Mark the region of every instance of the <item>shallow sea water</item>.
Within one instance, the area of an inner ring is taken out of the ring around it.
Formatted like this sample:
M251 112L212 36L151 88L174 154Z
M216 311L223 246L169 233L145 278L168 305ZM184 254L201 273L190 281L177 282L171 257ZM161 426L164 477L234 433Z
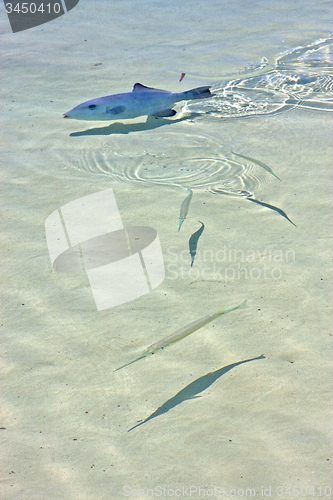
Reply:
M3 241L2 430L3 447L2 476L3 499L144 499L148 497L315 499L331 497L330 396L331 285L332 203L330 180L332 160L332 50L330 6L326 1L204 2L109 1L80 2L71 12L52 22L13 35L1 5L3 128ZM149 226L157 231L164 259L165 279L158 287L135 300L98 311L87 275L58 272L51 265L44 224L50 214L75 200L112 188L124 226ZM176 117L108 123L63 120L61 115L79 103L103 95L130 91L135 82L176 92L209 84L216 95L208 100L178 104ZM150 345L197 319L246 301L248 306L215 320L174 345L115 373L114 369L136 357ZM204 223L192 268L188 240L200 227ZM180 208L190 189L194 192L187 216L178 232ZM261 165L269 166L278 179Z

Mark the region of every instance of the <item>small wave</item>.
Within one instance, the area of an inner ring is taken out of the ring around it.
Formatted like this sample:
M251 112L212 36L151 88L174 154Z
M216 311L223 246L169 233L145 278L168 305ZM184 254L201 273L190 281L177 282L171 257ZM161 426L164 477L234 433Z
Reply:
M308 109L324 111L333 111L333 105L332 101L333 81L332 75L333 61L332 52L333 38L320 40L305 47L299 47L282 55L277 59L275 67L262 74L242 79L234 79L226 83L220 82L211 87L215 95L212 99L201 102L189 103L184 107L184 111L206 114L217 117L243 117L266 114L270 114L297 107L302 107Z
M263 59L237 71L220 75L214 75L214 79L218 79L220 82L223 81L229 80L232 78L243 76L252 77L267 73L267 71L273 68L273 67L265 57ZM201 81L212 81L212 75L205 75L198 73L188 72L185 74L187 77L191 77L191 79L197 79ZM177 69L171 69L167 70L170 74L179 76L183 74L181 69Z

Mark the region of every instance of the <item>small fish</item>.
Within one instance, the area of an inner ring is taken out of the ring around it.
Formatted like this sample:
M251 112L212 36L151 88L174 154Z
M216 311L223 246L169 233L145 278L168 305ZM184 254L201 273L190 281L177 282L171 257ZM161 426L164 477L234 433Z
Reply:
M225 314L235 310L246 306L246 301L237 306L216 313L195 321L189 324L164 338L148 347L140 356L129 362L121 366L113 371L117 371L129 365L134 363L139 360L142 359L151 354L153 354L159 350L164 348L184 338L207 324L212 321Z
M262 162L251 157L240 154L235 152L231 150L232 153L237 156L242 157L242 158L250 161L260 166L266 170L268 172L279 180L282 181L273 171L269 166Z
M191 257L191 267L193 267L193 265L196 253L197 248L197 244L200 237L203 231L205 226L204 225L201 221L198 222L202 225L201 228L191 235L190 239L189 240L189 249Z
M169 117L176 115L176 111L170 108L176 103L182 101L207 98L212 97L209 86L199 87L188 91L177 93L171 93L167 91L147 87L137 82L133 88L132 92L111 95L94 99L81 104L64 114L64 118L83 120L92 120L107 121L119 119L131 119L142 116Z
M186 74L187 73L181 73L181 76L179 82L181 82L182 81Z
M296 227L297 227L282 209L279 209L279 208L264 202L262 202L253 198L249 197L247 197L248 200L256 203L260 205L268 208L277 212L285 218L293 225Z
M189 195L186 197L182 203L180 211L179 220L179 225L178 232L179 232L184 221L185 220L188 213L190 203L193 195L193 192L190 188L189 192L190 191Z

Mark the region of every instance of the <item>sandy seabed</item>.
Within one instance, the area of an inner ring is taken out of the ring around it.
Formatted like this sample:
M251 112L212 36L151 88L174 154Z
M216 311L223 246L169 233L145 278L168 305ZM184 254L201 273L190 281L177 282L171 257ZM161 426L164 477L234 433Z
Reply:
M178 92L217 81L266 57L270 61L283 52L329 36L329 8L327 2L279 2L250 4L241 2L132 2L80 2L70 13L50 23L13 35L2 7L3 165L2 169L3 229L2 441L2 498L17 500L92 500L157 497L310 499L331 498L330 391L332 382L329 349L332 333L331 285L332 201L330 174L332 162L332 120L329 112L299 108L275 114L233 119L204 116L182 120L179 105L176 117L158 126L144 127L145 118L135 120L135 125L64 121L61 114L83 101L111 93L130 91L135 82ZM97 312L86 274L59 273L52 269L45 237L45 221L52 212L78 198L112 187L124 226L150 226L157 230L163 253L166 274L162 285L137 300ZM273 167L281 182L256 165L247 165L248 182L255 186L254 197L284 210L297 227L276 212L237 196L215 195L201 188L195 189L187 217L178 233L179 208L187 193L184 187L136 180L134 173L157 165L172 178L184 157L213 159L235 146ZM192 321L246 301L249 307L224 316L171 347L114 373L113 369L139 355L146 347ZM200 228L199 220L205 223L192 269L188 246L189 237Z

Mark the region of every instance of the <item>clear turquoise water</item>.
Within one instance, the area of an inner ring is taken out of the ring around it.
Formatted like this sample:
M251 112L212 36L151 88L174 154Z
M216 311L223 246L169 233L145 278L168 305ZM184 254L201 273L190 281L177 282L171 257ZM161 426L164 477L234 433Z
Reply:
M331 19L328 2L167 2L80 2L74 10L54 22L12 35L2 9L3 169L3 404L3 469L4 499L74 499L145 498L162 492L166 498L191 491L191 497L243 498L271 487L271 498L296 499L298 486L302 498L329 498L330 462L328 419L330 377L328 347L331 333L330 278L331 211L330 172L332 161L331 121L332 91ZM45 221L51 213L74 200L112 187L124 226L149 226L157 230L166 267L164 283L142 297L114 308L97 311L86 274L57 273L52 267L45 238ZM64 121L61 114L83 101L108 94L130 91L135 82L176 92L210 84L217 95L209 101L178 105L176 117L146 123L145 117L126 123ZM221 317L173 346L113 374L115 368L137 356L152 343L198 319L248 299L248 308ZM188 239L200 228L199 220L205 224L192 268ZM177 232L180 208L188 188L194 192L181 232ZM247 196L282 210L298 227L294 226L277 211L248 201ZM256 162L239 157L236 152L268 165L282 182Z

